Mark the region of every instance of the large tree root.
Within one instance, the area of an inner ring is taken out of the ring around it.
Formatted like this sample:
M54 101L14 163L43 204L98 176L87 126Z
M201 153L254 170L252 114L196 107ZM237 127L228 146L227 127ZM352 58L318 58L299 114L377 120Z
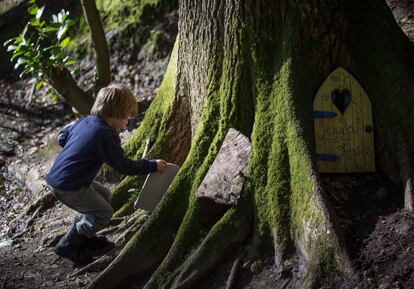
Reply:
M98 272L104 270L113 260L119 252L120 249L117 248L112 250L98 259L91 263L77 270L69 276L72 276L70 277L82 275L88 272Z
M240 207L238 207L227 212L220 221L215 224L199 247L196 250L185 262L179 269L176 276L172 282L171 286L167 285L162 288L172 288L176 289L183 288L190 288L208 271L217 265L223 258L227 254L237 248L235 245L239 244L247 238L251 230L251 224L248 213Z
M171 279L171 272L174 272L182 263L182 261L186 259L191 250L196 248L195 244L199 244L213 225L221 218L227 209L227 207L220 205L218 205L210 200L202 200L193 198L190 208L186 214L178 231L173 244L157 269L153 274L151 278L147 283L148 288L158 288L164 284L166 279Z

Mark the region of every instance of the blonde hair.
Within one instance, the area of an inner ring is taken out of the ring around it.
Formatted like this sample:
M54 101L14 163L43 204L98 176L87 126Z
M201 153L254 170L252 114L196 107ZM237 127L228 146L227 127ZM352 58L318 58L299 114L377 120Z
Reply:
M138 111L138 107L137 102L130 89L126 85L115 83L101 89L98 93L93 106L91 110L91 114L102 117L111 117L122 118L136 115Z

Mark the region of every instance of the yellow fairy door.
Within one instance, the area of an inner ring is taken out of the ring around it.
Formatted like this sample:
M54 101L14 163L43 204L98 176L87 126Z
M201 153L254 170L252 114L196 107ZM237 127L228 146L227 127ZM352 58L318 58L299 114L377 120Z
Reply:
M340 173L365 172L371 172L375 171L374 143L372 113L370 100L356 79L345 70L339 67L329 75L317 92L313 105L316 156L319 172Z

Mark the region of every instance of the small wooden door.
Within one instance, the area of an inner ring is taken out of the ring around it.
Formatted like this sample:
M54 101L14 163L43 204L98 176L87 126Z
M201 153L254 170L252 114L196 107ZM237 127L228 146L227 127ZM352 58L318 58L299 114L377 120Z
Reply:
M315 142L317 165L320 172L339 173L366 172L375 172L374 139L371 103L367 95L356 79L345 70L340 67L330 74L319 89L313 103L314 115L314 120Z

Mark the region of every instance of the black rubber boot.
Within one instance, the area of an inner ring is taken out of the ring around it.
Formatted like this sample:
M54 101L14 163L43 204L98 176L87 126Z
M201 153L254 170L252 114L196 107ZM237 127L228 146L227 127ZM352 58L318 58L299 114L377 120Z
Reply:
M95 236L88 239L85 245L86 248L90 251L93 256L96 256L103 255L110 251L115 247L114 243L109 241L105 236Z
M55 253L60 256L68 259L75 263L75 264L80 265L87 264L93 260L92 256L90 252L86 246L88 239L87 237L78 233L75 224L72 224L67 233L63 236L55 248Z

